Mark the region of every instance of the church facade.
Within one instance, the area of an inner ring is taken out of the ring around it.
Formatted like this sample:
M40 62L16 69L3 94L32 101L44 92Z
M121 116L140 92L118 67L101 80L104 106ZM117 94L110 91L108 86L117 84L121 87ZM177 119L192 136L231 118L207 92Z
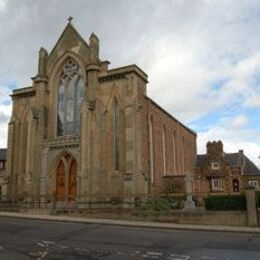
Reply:
M12 115L9 123L7 161L7 172L9 176L8 193L8 199L12 201L52 204L56 202L87 207L91 204L121 202L125 204L140 200L165 192L175 177L184 176L186 172L193 171L196 155L196 134L164 110L146 95L147 76L139 67L133 65L112 69L108 68L110 62L99 59L99 40L95 34L91 34L88 44L76 30L70 20L50 54L42 47L39 52L38 74L32 78L32 86L14 90L11 96L13 106Z

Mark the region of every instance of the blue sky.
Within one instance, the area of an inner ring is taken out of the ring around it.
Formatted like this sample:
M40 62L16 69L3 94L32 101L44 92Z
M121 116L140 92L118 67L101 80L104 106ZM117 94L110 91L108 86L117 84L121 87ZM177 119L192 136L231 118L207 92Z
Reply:
M256 163L260 166L260 95L260 1L234 0L141 0L126 1L114 0L90 0L60 1L42 0L36 1L32 0L16 1L0 0L0 137L0 147L5 147L7 140L7 125L11 110L10 98L8 96L13 88L31 85L30 78L36 74L38 49L43 45L49 52L66 25L68 16L74 16L73 24L86 40L93 31L100 37L101 49L101 58L111 61L111 68L135 63L149 75L148 95L176 117L195 130L198 135L198 153L204 153L206 142L210 140L223 140L225 152L235 152L241 149Z

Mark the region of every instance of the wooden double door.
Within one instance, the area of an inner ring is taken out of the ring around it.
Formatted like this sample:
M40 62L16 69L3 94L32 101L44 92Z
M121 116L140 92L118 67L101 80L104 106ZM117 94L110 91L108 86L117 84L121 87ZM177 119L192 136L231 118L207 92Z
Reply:
M60 201L64 201L66 200L70 201L74 201L76 197L77 193L77 163L75 159L71 155L67 154L66 155L61 157L58 163L57 169L56 172L56 200Z

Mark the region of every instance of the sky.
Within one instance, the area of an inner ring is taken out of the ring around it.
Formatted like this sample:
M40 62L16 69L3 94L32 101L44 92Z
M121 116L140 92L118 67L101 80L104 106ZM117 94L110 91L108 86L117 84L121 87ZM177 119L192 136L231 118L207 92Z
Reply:
M147 89L148 95L174 116L194 130L197 134L197 153L204 153L207 141L222 140L225 152L236 152L240 149L260 167L260 4L259 0L136 0L129 1L113 0L0 0L0 147L7 147L7 127L11 112L11 103L9 95L13 89L31 85L31 77L36 75L37 70L38 52L42 45L50 52L67 23L67 17L72 16L74 26L87 41L92 31L100 38L100 59L111 61L110 68L132 64L136 64L148 74L149 82Z

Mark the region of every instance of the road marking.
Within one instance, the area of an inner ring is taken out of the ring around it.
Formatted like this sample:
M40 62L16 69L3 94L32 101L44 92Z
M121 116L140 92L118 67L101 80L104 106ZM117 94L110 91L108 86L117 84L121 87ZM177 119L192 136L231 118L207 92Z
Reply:
M162 253L156 252L147 252L147 254L151 255L155 255L160 256L162 255Z
M90 249L76 247L75 250L83 252L85 252L89 253L90 251ZM59 247L65 249L66 248L70 248L67 246L61 246Z
M169 260L186 260L190 259L190 256L184 255L175 254L171 254L170 257L166 258Z
M141 255L145 258L149 258L148 257L150 258L157 259L163 255L162 253L158 252L146 252L146 254Z
M56 242L48 241L41 241L37 243L39 246L44 247L48 247L48 246L53 244Z
M57 246L63 249L70 248L68 246L60 245ZM78 249L77 248L77 250L78 250Z
M46 245L55 244L55 242L49 241L40 241L43 243L48 244Z

